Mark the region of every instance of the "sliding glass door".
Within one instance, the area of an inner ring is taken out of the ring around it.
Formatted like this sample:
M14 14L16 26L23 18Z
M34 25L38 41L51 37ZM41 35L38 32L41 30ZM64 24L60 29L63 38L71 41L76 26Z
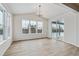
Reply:
M59 37L63 39L64 39L64 21L59 21L59 33L60 33Z
M52 24L52 37L55 38L57 37L57 26L56 21L53 21Z
M52 36L55 40L56 39L64 38L64 21L53 21L52 24Z

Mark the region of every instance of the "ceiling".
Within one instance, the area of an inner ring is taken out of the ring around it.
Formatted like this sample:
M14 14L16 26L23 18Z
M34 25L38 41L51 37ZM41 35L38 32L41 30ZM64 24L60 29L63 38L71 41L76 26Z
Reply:
M39 3L4 3L3 5L13 14L17 14L30 13L37 13L38 11L38 5L40 4L41 6L41 13L44 17L49 18L56 17L58 15L68 12L67 8L65 8L59 5L61 4L57 3L41 3L42 4Z
M6 3L2 5L7 6L8 9L12 11L11 12L14 14L25 13L30 13L35 12L35 7L36 9L37 4L33 3Z

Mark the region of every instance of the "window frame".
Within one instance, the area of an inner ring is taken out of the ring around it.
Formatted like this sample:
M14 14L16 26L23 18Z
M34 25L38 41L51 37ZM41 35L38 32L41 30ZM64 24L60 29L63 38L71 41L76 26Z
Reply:
M37 21L35 20L30 20L30 26L29 24L30 29L30 33L33 34L38 33L37 32ZM33 33L31 31L31 21L32 21L36 22L35 32Z
M43 32L43 21L37 21L37 34L38 32L38 22L41 22L42 24L42 29L41 27L42 32L38 34L42 34Z
M25 24L26 22L28 20L29 21L29 25L28 26L29 32L27 33L23 33L23 30L22 30L22 34L42 34L43 32L43 28L44 24L43 26L43 21L35 20L31 20L26 19L22 19L22 21L25 20ZM35 32L31 32L31 24L32 26L31 22L34 21L36 26L33 28L35 28ZM40 32L42 33L38 32L38 22L42 22L42 27L41 28L42 32ZM23 26L22 28L23 25L20 27L23 29ZM21 23L22 23L23 22L21 22ZM25 25L25 26L26 26L27 25Z
M29 26L30 22L30 21L25 19L22 19L22 21L23 21L24 20L25 22L25 27L26 25L26 21L29 21L29 24L26 26L28 26L27 30L28 28L28 33L24 32L26 33L23 32L23 27L22 27L22 33L24 34L29 34L30 32ZM23 22L22 22L21 21L22 26L23 26L23 23Z

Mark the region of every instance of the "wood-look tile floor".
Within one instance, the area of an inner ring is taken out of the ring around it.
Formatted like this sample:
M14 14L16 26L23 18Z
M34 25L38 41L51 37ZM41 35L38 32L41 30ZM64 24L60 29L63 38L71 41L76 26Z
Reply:
M13 43L9 49L5 52L4 56L78 56L79 54L79 48L70 44L65 43L65 42L60 41L56 40L58 41L51 39L39 39L37 40L22 41L14 42Z

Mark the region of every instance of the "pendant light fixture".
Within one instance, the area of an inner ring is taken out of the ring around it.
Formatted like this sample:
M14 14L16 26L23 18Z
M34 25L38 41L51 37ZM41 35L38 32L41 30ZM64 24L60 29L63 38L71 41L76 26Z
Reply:
M39 10L38 13L39 18L41 15L41 5L38 5Z
M41 14L41 5L38 5L39 9L39 13L38 15L40 18Z

